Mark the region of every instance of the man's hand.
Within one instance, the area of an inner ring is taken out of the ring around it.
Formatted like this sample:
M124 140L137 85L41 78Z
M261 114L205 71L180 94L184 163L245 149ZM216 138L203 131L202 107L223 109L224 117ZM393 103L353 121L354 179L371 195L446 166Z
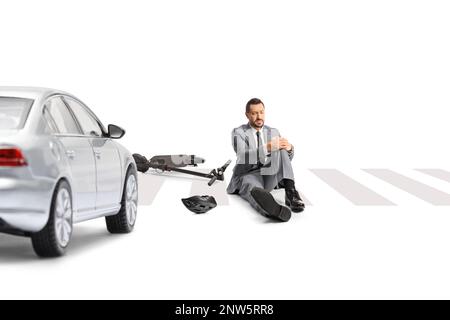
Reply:
M291 151L292 150L292 146L287 139L283 138L280 138L279 149L283 149L287 151Z
M271 140L271 141L267 143L266 147L267 147L268 152L271 152L279 150L283 150L290 151L292 150L292 146L287 139L280 137L276 137Z
M276 138L272 138L266 145L267 152L270 152L268 153L275 151L279 149L279 137L274 137Z

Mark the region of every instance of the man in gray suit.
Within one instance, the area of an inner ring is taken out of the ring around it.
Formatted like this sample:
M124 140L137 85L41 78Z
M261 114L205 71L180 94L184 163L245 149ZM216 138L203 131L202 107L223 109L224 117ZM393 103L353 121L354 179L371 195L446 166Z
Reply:
M287 139L281 137L278 130L265 125L265 107L261 99L253 98L246 105L246 115L248 123L232 130L232 144L237 156L232 178L226 192L232 194L238 194L247 201L259 212L265 216L287 222L291 216L291 211L300 212L304 210L304 204L299 194L295 188L294 177L291 161L294 155L294 148ZM270 193L273 189L280 187L285 188L285 203L288 207L278 204Z

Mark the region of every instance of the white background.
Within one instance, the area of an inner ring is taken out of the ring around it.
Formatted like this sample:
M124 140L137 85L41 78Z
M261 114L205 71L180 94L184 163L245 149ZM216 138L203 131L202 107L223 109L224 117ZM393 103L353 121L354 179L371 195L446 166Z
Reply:
M190 153L205 157L212 168L233 157L230 135L231 129L245 122L244 107L247 100L259 96L266 104L266 124L276 127L297 147L294 163L298 186L315 205L285 224L268 223L239 199L231 198L229 206L221 206L205 216L191 216L178 200L190 193L189 179L168 178L152 206L141 206L136 232L120 238L107 235L102 219L76 227L73 242L66 258L42 261L34 257L29 240L0 234L1 298L207 298L289 299L312 298L450 298L450 283L448 255L450 208L432 206L361 174L359 168L392 168L450 193L449 184L419 175L409 169L420 167L448 169L450 154L447 144L450 71L450 3L444 1L77 1L1 1L0 84L51 87L71 92L90 106L105 123L117 123L128 130L122 141L131 151L146 154ZM355 207L306 170L310 168L339 168L369 185L399 205L393 208Z

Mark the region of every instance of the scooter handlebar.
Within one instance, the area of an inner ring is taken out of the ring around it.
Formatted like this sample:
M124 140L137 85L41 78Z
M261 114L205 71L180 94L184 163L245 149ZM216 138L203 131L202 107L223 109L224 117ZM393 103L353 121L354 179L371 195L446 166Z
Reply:
M211 185L215 183L214 182L219 178L217 176L213 176L209 182L208 181L208 186L213 186Z

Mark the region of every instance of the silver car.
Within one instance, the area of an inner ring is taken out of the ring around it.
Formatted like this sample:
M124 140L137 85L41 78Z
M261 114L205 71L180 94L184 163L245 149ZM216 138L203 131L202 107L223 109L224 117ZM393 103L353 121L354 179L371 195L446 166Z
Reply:
M126 131L115 125L109 125L107 131L94 113L81 101L68 93L51 89L15 87L0 87L0 232L31 237L33 247L38 256L53 257L64 254L71 238L73 224L98 217L106 217L106 226L110 233L127 233L132 231L136 220L138 195L136 165L130 152L114 140L122 137Z

